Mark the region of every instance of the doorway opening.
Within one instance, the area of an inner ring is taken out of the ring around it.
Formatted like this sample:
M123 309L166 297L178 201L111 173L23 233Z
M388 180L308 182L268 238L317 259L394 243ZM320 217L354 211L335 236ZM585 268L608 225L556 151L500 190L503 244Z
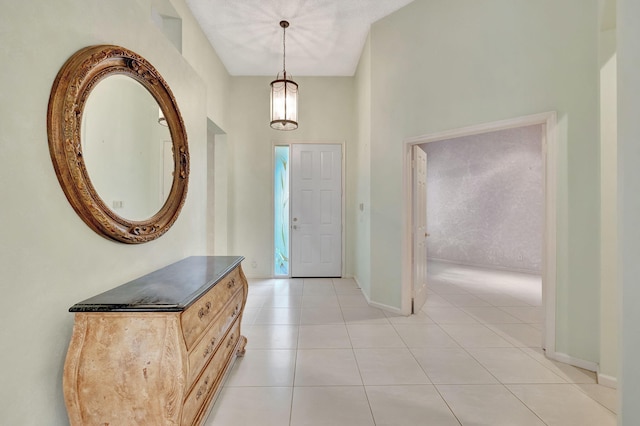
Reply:
M556 285L555 281L556 259L556 178L557 149L555 141L556 112L550 112L453 130L430 135L421 136L405 140L404 147L404 214L405 222L403 240L403 271L402 304L403 312L407 313L411 310L415 295L424 283L418 281L420 266L416 264L415 254L415 230L416 226L415 213L416 199L413 189L413 179L414 147L432 142L441 141L523 127L542 125L542 139L541 143L543 210L541 273L542 289L542 314L543 318L542 337L542 347L546 350L548 355L555 353L555 301Z
M207 255L226 255L228 251L228 218L227 205L228 195L229 157L226 133L209 118L207 118L207 188L206 251Z

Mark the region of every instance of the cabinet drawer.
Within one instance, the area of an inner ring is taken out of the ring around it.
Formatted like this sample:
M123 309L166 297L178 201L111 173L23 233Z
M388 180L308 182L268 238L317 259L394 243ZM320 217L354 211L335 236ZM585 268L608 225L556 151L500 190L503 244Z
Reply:
M230 358L234 356L233 352L240 336L240 326L239 321L236 321L202 374L185 400L182 417L181 425L193 425L198 417L208 410L211 398L213 397L213 392L222 385L220 382L224 376L226 367L230 367Z
M182 313L181 318L184 337L188 349L190 350L210 324L231 298L242 286L238 268L236 268L220 281L208 292L199 299L190 307Z
M213 355L214 351L219 347L221 341L229 327L240 314L242 308L243 296L242 292L238 292L214 321L203 337L194 347L188 356L189 362L189 370L187 384L187 389L198 376L207 362Z

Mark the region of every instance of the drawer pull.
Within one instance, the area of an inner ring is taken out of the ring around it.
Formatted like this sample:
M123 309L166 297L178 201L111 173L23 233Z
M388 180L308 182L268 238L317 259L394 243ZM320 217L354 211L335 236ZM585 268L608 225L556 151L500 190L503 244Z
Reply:
M200 399L203 395L207 393L209 381L209 376L207 376L204 381L204 383L200 386L196 395L196 400Z
M211 306L211 302L210 301L205 304L205 307L201 308L200 309L198 313L198 317L201 319L206 316L210 313Z
M211 353L212 353L215 346L216 340L216 338L213 338L210 343L206 348L204 352L203 353L203 358L205 358Z
M232 313L231 318L233 318L238 315L238 314L240 310L240 305L237 305Z
M227 283L227 287L230 288L234 287L236 285L236 281L235 278L231 278L231 280Z
M234 340L234 336L235 337L232 333L228 341L226 347L228 348L232 343L233 345Z

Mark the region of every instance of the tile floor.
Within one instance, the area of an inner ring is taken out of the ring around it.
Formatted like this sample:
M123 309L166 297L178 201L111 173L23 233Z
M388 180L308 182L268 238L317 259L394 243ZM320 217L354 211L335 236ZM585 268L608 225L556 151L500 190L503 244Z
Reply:
M205 426L282 426L317 425L346 426L369 425L408 426L417 425L604 426L616 424L616 391L597 384L593 373L546 359L541 348L541 293L539 277L431 262L429 266L429 296L421 313L408 317L394 315L369 306L353 279L326 279L252 280L242 327L248 341L246 356L236 361L206 422Z

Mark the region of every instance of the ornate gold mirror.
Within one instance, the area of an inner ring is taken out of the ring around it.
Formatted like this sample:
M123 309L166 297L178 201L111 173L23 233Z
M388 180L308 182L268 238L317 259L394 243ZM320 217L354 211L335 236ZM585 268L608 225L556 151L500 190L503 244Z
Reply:
M110 45L86 47L75 53L62 67L53 85L48 108L48 134L50 153L58 179L68 200L85 223L102 236L125 243L142 243L158 238L170 228L177 218L186 198L189 169L189 158L185 126L170 88L155 68L142 57L122 47Z

